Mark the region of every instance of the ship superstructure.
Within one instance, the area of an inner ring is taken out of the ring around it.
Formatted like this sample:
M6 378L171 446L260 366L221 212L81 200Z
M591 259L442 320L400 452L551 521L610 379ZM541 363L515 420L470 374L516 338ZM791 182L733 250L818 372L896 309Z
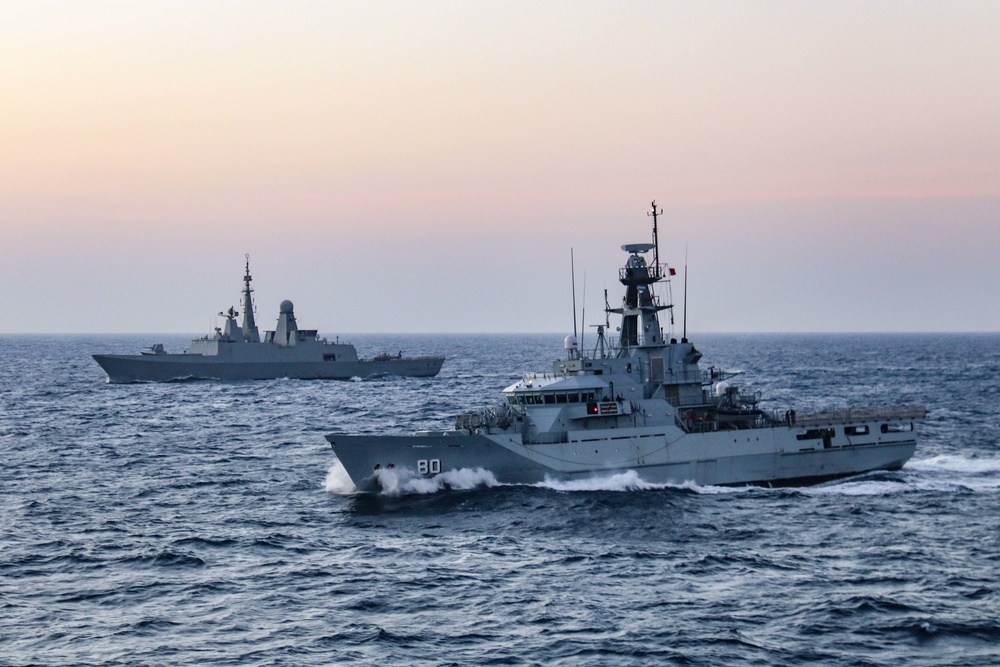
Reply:
M581 351L575 334L565 338L565 354L549 372L529 374L503 391L504 401L496 407L458 417L454 429L403 435L364 436L333 433L326 438L359 491L377 491L385 474L431 476L458 469L488 469L500 483L524 483L585 478L632 470L649 483L802 485L873 470L901 468L917 447L913 423L927 415L923 406L878 407L797 414L792 408L781 413L761 409L758 394L743 394L724 371L700 368L701 352L684 335L679 341L661 328L660 314L673 308L659 299L654 288L675 272L659 261L657 208L653 202L653 242L623 245L627 258L618 278L625 290L620 306L606 308L607 314L621 316L618 340L608 340L609 325L598 326L598 342L590 354Z

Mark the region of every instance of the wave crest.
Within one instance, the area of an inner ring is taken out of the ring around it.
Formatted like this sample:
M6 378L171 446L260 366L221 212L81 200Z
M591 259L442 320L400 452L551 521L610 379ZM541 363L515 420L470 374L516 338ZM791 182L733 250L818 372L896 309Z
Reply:
M430 477L416 474L413 470L406 468L395 468L393 469L382 469L376 472L382 495L395 496L410 494L431 494L446 490L468 490L478 488L500 486L492 472L481 468L465 468L448 470Z
M572 480L559 480L547 477L544 482L532 485L536 487L568 492L591 491L606 491L619 492L661 490L668 489L689 491L700 494L737 493L743 490L739 487L700 486L689 480L681 484L646 482L635 470L628 470L620 473L615 473L603 476Z

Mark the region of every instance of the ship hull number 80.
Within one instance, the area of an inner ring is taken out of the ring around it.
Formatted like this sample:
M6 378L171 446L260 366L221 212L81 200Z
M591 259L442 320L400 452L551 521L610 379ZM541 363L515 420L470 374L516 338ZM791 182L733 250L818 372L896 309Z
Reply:
M441 472L441 461L438 459L432 459L428 460L424 459L417 461L417 469L418 473L423 475L430 474L437 474Z

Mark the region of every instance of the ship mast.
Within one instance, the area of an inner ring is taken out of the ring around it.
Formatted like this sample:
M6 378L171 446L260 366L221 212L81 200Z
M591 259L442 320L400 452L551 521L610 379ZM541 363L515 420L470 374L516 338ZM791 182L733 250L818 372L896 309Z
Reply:
M663 211L656 208L654 200L651 216L654 220L654 243L623 244L622 249L629 254L626 266L619 271L619 281L627 288L621 308L605 309L622 316L619 356L628 355L628 349L636 347L659 347L665 345L657 314L660 310L672 310L672 304L662 305L653 291L653 285L663 278L658 257L658 237L657 218ZM643 255L651 250L655 251L652 265L648 264Z
M607 357L609 349L605 336L605 331L610 331L610 324L609 315L612 310L608 302L608 292L606 288L604 291L605 311L605 324L601 325L590 325L596 326L598 339L595 348L595 357L599 351L601 360Z
M658 279L661 277L660 272L660 264L658 246L658 215L664 213L662 209L657 210L655 199L651 202L652 212L646 215L653 217L653 234L654 256L654 272Z
M572 292L573 318L573 333L574 339L576 339L577 333L576 301L575 294L575 265L573 253L573 249L571 246L571 270Z
M255 323L253 302L251 295L253 291L250 285L252 278L249 271L249 253L244 256L246 261L245 268L243 297L243 318L242 329L245 342L260 342L259 331Z

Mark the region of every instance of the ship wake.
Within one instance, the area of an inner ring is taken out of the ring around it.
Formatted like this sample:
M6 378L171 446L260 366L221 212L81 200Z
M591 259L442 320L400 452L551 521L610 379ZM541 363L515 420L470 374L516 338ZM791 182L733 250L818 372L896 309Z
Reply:
M922 492L961 493L984 493L991 494L1000 492L1000 458L990 457L971 457L960 455L938 455L926 459L910 461L901 471L876 471L817 486L794 489L794 493L815 496L833 495L850 496L883 496L900 493Z

